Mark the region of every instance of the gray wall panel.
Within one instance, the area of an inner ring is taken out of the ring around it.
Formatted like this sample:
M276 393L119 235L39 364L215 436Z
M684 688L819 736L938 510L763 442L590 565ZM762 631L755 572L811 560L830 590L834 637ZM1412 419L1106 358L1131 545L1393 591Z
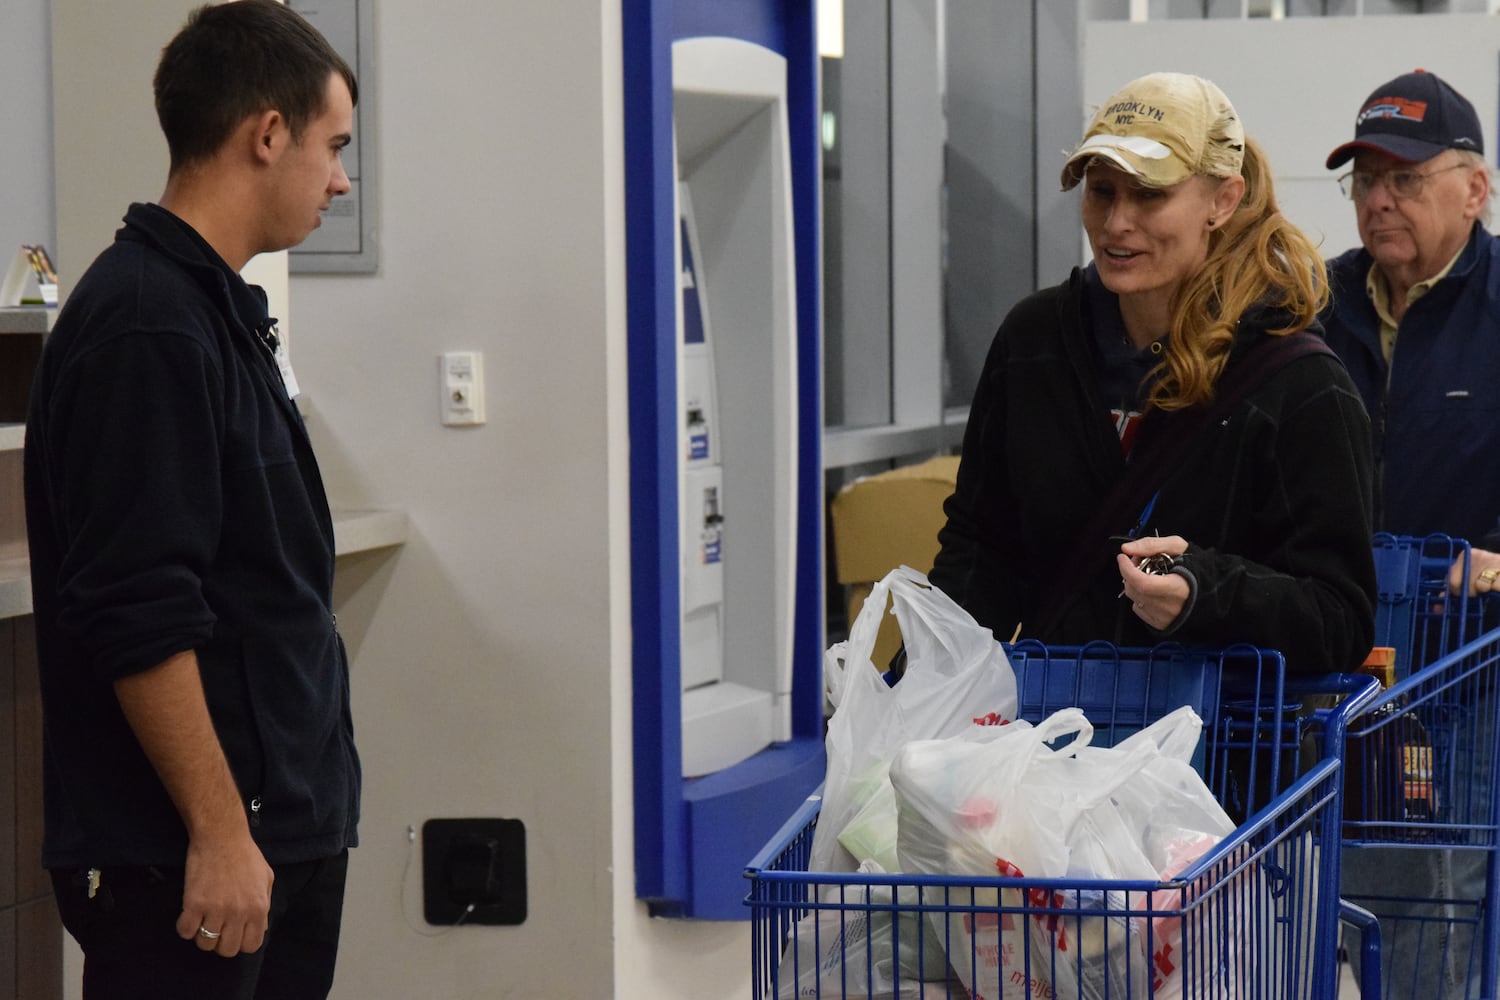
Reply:
M0 93L6 94L5 140L0 149L0 249L0 273L8 268L21 243L41 242L49 248L58 267L76 272L89 262L58 258L55 234L50 86L50 6L47 0L6 0L0 40Z
M1032 0L949 0L947 26L947 216L946 323L949 405L968 404L997 324L1009 307L1036 287L1034 154L1036 134Z

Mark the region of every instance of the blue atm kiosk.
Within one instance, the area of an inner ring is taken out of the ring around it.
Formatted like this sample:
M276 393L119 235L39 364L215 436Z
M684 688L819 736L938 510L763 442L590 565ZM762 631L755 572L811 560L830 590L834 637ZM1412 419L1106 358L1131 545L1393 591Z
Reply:
M815 7L807 0L623 0L630 408L636 892L658 916L746 920L744 865L823 779L822 727L823 577L818 211L819 165Z

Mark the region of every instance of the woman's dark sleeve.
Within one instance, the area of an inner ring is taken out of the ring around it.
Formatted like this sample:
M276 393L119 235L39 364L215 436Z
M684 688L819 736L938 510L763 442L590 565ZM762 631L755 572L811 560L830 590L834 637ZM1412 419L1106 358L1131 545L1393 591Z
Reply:
M937 535L940 547L928 579L1003 640L1009 640L1021 615L1016 575L1006 570L1015 551L1011 495L1007 472L1004 345L1007 330L1014 317L1008 317L992 343L970 409L954 493L944 502L945 523Z

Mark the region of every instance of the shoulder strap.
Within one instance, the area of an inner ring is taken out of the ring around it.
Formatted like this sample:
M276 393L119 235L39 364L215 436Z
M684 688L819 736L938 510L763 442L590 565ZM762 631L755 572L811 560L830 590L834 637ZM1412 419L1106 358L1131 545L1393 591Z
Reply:
M1173 435L1161 441L1161 446L1137 455L1138 460L1127 463L1126 472L1103 500L1088 523L1076 536L1069 552L1043 591L1037 628L1027 630L1032 637L1043 638L1058 624L1063 614L1081 596L1104 555L1112 554L1104 543L1124 525L1135 525L1142 520L1142 512L1153 499L1167 471L1177 465L1206 429L1222 421L1246 395L1291 361L1312 354L1334 355L1321 336L1304 330L1293 334L1268 338L1237 364L1224 370L1211 405L1183 413L1189 420L1179 423Z

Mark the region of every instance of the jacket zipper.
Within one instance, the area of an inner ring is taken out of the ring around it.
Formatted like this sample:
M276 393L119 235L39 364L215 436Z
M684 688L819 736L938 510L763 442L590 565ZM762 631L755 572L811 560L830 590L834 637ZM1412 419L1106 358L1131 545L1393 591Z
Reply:
M1375 444L1372 473L1373 484L1372 513L1373 526L1377 531L1384 530L1383 500L1385 489L1384 456L1386 448L1385 438L1391 390L1394 374L1394 354L1397 345L1393 345L1391 358L1386 365L1386 375L1380 396L1378 413L1370 415L1372 422L1372 437ZM1399 321L1397 325L1398 334L1396 339L1399 343Z

